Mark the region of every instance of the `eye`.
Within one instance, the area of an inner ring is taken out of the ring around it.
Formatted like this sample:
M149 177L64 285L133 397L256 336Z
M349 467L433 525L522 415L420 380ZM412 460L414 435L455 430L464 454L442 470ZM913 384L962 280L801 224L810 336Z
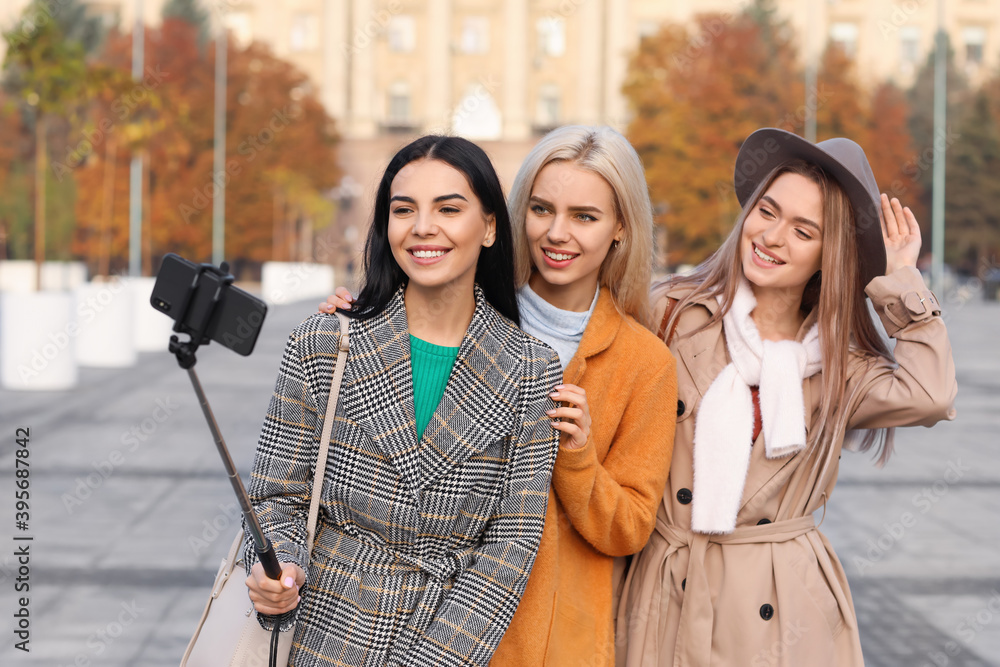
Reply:
M443 213L449 215L459 213L462 211L458 208L453 206L444 206L439 210Z
M813 238L811 234L801 228L797 228L796 231L800 237L806 240L810 240Z
M541 216L541 215L545 215L548 211L545 207L539 204L532 204L529 209L533 214Z
M586 222L593 222L597 220L595 216L585 213L581 213L577 216L580 221Z
M759 209L760 214L768 219L772 219L775 217L773 212L765 206L761 206Z
M406 205L402 205L392 209L392 214L398 216L405 215L412 212L412 208Z

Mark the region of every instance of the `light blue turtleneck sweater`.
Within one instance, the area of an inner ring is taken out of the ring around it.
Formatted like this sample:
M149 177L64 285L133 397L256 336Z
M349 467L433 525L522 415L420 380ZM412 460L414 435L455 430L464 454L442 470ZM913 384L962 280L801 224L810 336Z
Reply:
M564 372L567 365L577 351L585 329L595 309L599 293L598 289L588 311L578 312L563 310L550 304L532 290L529 285L526 284L517 291L517 296L521 319L521 328L527 333L546 343L557 352Z

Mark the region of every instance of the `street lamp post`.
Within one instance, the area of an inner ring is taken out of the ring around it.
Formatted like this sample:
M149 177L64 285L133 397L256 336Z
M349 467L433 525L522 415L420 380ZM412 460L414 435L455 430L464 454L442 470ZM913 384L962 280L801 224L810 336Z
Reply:
M142 183L143 167L141 155L133 155L130 166L129 209L129 276L141 276L142 262L141 249L142 215L143 206L142 195ZM144 23L143 0L135 0L135 16L132 39L132 75L134 80L138 81L142 79L144 67Z
M212 263L219 266L224 258L225 222L225 197L226 175L225 157L226 151L226 105L227 83L227 38L226 27L224 21L220 24L216 39L214 125L214 154L213 177L214 186L213 209Z
M944 27L944 0L938 0L938 26L936 37L934 93L934 109L932 203L932 287L941 296L944 289L943 279L945 183L946 128L947 72L946 66L948 42Z

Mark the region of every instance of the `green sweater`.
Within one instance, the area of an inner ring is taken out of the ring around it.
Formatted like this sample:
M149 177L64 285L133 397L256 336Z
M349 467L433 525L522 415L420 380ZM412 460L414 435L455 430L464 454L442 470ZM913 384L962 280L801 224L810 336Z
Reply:
M422 438L423 433L442 398L453 366L460 347L448 347L432 344L410 335L412 378L414 397L414 408L418 440Z

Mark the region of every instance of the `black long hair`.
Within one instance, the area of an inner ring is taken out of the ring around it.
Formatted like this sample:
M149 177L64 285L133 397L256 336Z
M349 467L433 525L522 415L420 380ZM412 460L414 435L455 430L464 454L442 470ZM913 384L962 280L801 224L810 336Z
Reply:
M478 258L475 279L482 289L486 300L505 317L520 325L519 312L515 296L513 242L509 216L499 179L486 153L474 143L459 137L427 135L412 142L397 152L386 168L377 190L373 215L366 241L363 262L364 275L362 288L349 315L362 319L374 317L383 311L399 287L407 282L407 277L396 261L388 239L389 203L392 180L405 165L420 159L432 159L444 162L463 174L482 206L484 213L495 217L495 242L489 247L483 247Z

